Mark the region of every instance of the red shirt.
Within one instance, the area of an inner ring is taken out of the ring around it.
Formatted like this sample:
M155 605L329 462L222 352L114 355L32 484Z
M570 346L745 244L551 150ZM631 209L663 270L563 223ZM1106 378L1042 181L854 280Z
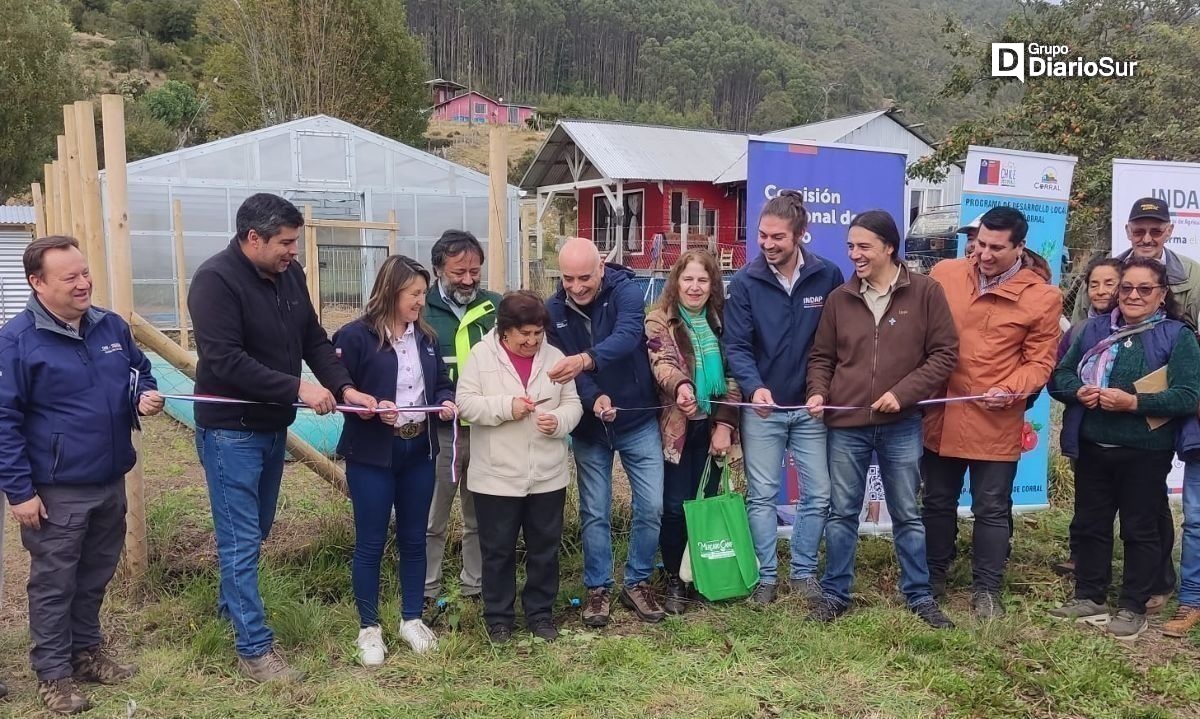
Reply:
M515 354L502 342L502 346L513 365L523 385L527 388L532 371L534 357L525 357Z

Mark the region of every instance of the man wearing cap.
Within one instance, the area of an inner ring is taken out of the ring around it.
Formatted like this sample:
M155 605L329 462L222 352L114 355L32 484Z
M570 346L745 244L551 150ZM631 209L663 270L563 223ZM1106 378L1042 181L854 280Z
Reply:
M1145 197L1133 202L1125 229L1131 248L1116 257L1123 262L1135 256L1157 260L1166 266L1169 289L1180 306L1182 314L1181 321L1196 331L1200 312L1200 264L1165 247L1173 232L1173 225L1167 203L1159 198ZM1164 494L1159 520L1160 539L1164 550L1160 585L1154 589L1146 610L1152 613L1159 612L1175 589L1177 578L1171 553L1175 536L1175 521L1167 498ZM1077 293L1072 320L1079 321L1091 315L1085 286Z
M1193 329L1197 329L1197 317L1200 312L1200 264L1165 247L1173 232L1173 226L1167 202L1157 198L1147 197L1137 200L1132 207L1124 230L1132 248L1117 256L1123 262L1134 256L1158 260L1166 266L1169 288L1181 308L1183 315L1180 319ZM1081 291L1077 293L1071 323L1085 319L1089 316L1089 305L1086 291Z
M976 238L979 228L982 215L981 213L969 223L960 227L956 230L956 234L965 235L967 239L964 248L963 257L969 257L973 255L975 247Z

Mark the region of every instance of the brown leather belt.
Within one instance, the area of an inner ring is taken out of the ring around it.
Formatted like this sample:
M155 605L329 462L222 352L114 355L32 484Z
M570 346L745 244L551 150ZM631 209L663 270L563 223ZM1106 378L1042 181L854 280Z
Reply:
M409 422L394 426L394 435L404 439L414 439L426 431L427 424L424 420L420 422Z

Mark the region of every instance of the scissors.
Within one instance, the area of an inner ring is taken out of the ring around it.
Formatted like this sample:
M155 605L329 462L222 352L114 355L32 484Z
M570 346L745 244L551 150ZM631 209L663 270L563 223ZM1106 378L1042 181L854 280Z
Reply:
M551 397L548 397L535 401L533 405L537 406L541 405L551 400L553 398Z

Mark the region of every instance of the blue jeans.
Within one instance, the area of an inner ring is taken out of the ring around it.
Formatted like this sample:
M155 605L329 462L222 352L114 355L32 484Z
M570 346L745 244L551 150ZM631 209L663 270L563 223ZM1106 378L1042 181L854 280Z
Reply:
M648 580L654 567L654 560L658 545L663 507L664 461L658 424L652 421L614 433L611 448L574 438L572 448L577 470L584 565L583 582L589 589L613 586L613 561L611 519L612 491L612 470L614 451L618 453L632 488L632 518L628 551L623 580L626 587Z
M267 432L243 430L209 429L198 427L196 433L197 450L205 474L213 517L220 566L219 611L228 615L235 632L237 653L245 657L257 657L266 653L273 645L273 632L266 626L264 608L259 591L258 567L261 545L269 534L276 513L285 456L286 430Z
M1200 607L1200 462L1186 462L1185 467L1183 493L1183 510L1184 514L1180 576L1179 601L1181 605L1192 607Z
M900 567L900 587L910 608L932 598L926 556L925 532L917 499L919 490L923 432L920 413L892 424L850 428L828 428L829 465L832 487L829 517L826 526L826 568L822 583L823 592L848 606L853 579L860 517L863 506L866 477L873 451L877 454L886 503L893 526L894 547Z
M396 516L396 546L399 557L398 572L401 587L402 619L407 620L419 618L422 612L426 565L426 527L435 484L435 463L429 452L429 437L424 434L412 439L392 438L392 466L388 468L347 461L346 470L355 524L355 546L352 562L352 584L361 627L379 625L378 604L381 562L393 508Z
M802 477L803 493L794 522L790 546L791 555L790 578L795 579L814 577L817 571L818 551L829 509L831 492L826 444L826 429L822 420L812 417L806 410L776 411L763 419L752 410L744 409L741 418L741 437L747 475L749 523L757 557L760 564L759 579L762 584L774 585L777 580L777 503L782 479L784 451L789 450Z

